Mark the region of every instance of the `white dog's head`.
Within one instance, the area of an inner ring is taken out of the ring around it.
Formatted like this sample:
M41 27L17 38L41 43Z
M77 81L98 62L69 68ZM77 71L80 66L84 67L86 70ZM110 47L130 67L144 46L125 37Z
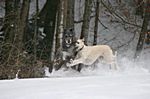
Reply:
M79 39L75 42L75 46L76 50L79 50L83 48L85 44L84 43L84 39Z

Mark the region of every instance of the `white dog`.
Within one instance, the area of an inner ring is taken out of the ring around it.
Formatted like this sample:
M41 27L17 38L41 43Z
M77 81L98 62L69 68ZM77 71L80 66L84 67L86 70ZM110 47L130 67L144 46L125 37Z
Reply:
M110 68L117 69L116 55L113 55L113 52L111 48L107 45L101 45L91 46L87 46L84 44L84 40L82 39L78 39L75 44L75 46L77 49L77 53L74 60L73 60L69 63L67 63L67 67L71 67L80 63L84 64L85 65L92 65L98 58L102 58L104 61L105 62L108 64L110 64Z

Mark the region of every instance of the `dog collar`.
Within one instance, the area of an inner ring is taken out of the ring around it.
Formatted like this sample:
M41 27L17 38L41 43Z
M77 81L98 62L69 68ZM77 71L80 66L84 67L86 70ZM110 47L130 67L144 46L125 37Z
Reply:
M77 52L81 51L84 47L84 45L82 48L77 51Z

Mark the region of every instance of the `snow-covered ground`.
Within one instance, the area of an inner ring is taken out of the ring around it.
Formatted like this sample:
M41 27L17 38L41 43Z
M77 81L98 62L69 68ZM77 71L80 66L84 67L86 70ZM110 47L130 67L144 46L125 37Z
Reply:
M82 77L62 78L55 78L35 79L13 80L10 80L0 81L0 99L149 99L150 97L150 75L148 74L146 75L140 75L124 76L126 75L120 76L122 75L116 76L118 75L112 76L98 76Z
M0 83L0 99L150 99L150 76L149 71L146 70L139 67L132 67L124 69L117 71L111 71L105 68L101 69L101 68L94 70L89 69L87 68L81 71L81 73L72 70L68 71L56 71L49 75L49 78L29 79L21 79L5 80L1 80Z

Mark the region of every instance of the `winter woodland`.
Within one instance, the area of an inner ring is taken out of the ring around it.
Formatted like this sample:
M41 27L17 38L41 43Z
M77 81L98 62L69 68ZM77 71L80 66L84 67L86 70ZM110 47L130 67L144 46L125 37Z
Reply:
M76 39L80 39L85 38L85 45L97 45L104 44L108 45L112 48L114 52L117 51L117 60L121 70L128 68L124 65L132 63L132 67L138 67L143 68L149 71L150 69L149 63L150 51L150 0L55 0L55 2L52 0L0 0L0 79L28 78L36 78L47 77L47 72L50 75L56 71L62 70L67 71L74 70L80 72L87 67L80 64L78 66L70 68L66 67L66 63L75 56L73 52L72 44ZM99 65L98 68L106 69Z
M150 99L150 0L0 0L0 99ZM116 56L116 60L119 67L117 70L110 69L108 64L103 63L103 59L101 62L96 62L89 66L81 64L69 67L65 64L72 62L79 52L76 49L75 44L77 39L84 39L84 43L88 46L103 45L107 45L111 47Z

